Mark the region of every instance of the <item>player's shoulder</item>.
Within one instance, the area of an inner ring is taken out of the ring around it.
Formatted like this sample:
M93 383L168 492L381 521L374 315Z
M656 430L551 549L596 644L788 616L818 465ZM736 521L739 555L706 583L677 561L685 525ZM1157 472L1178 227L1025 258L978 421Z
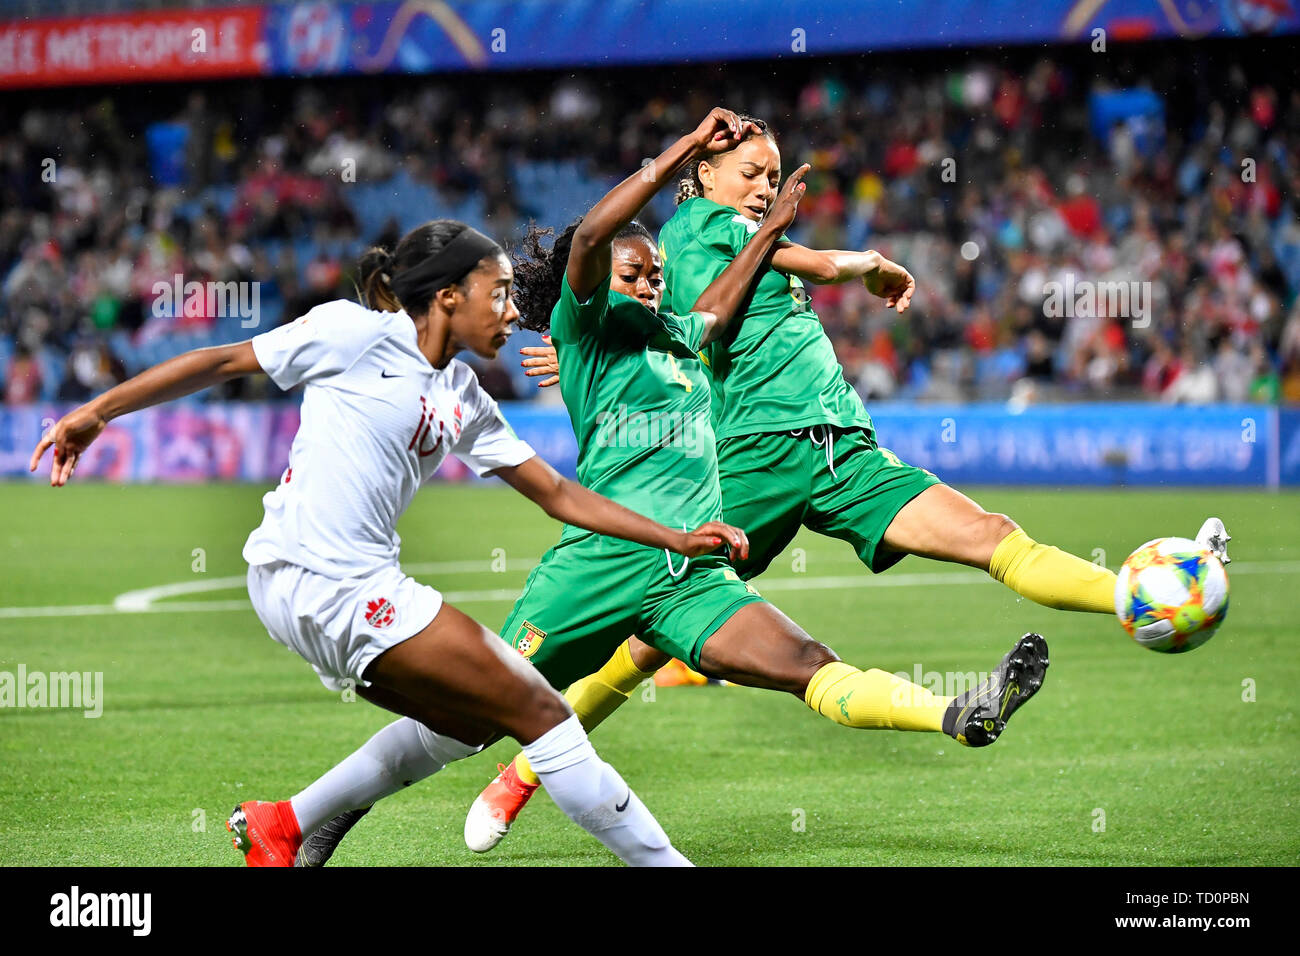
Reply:
M357 302L349 299L339 299L321 303L315 306L302 316L302 320L323 322L330 321L344 321L350 318L355 319L373 312ZM372 313L377 316L383 313Z
M442 371L448 385L455 394L463 401L476 402L490 398L482 387L473 368L463 360L452 358Z
M320 334L338 338L355 339L359 338L376 339L402 332L411 321L403 312L393 313L370 309L350 299L338 299L316 305L296 321L302 325L317 328Z
M747 234L754 232L758 225L732 207L723 205L702 196L696 196L684 201L663 228L660 234L670 236L670 242L700 237L718 230L732 231L742 227Z
M695 232L708 218L712 207L718 205L700 196L693 196L679 204L674 214L663 227L663 231L676 233L687 234Z
M640 315L649 311L644 304L638 299L610 289L607 296L608 304L607 309L611 315L620 316L636 310L633 314Z

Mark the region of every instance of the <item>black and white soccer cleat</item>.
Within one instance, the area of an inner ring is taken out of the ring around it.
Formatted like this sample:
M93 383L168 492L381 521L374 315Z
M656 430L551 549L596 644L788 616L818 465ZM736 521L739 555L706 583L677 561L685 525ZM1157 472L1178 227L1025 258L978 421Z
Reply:
M942 731L964 745L974 747L988 746L998 739L1012 714L1041 688L1049 662L1047 642L1040 634L1028 633L1022 637L1000 663L994 673L974 689L957 696L944 715Z

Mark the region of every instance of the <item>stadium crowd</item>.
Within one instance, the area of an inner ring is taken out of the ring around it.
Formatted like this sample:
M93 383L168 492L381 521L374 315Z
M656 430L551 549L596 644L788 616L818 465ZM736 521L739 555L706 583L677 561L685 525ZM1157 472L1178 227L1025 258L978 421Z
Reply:
M793 238L821 248L877 248L913 271L919 290L906 317L888 312L859 285L816 287L812 297L849 377L865 398L1019 401L1142 397L1173 402L1300 401L1300 92L1266 56L1244 62L1227 43L1180 56L1157 46L1104 58L1077 53L993 62L988 55L904 57L801 64L756 64L531 77L526 87L506 76L385 78L42 93L0 103L0 388L6 403L85 398L140 368L198 344L239 339L301 314L317 302L352 294L349 267L360 250L435 215L455 215L507 240L531 219L559 227L718 103L743 109L773 124L787 171L806 160L814 169ZM173 280L255 284L249 311L233 314L201 296L160 297ZM1126 311L1070 301L1054 309L1051 291L1120 282L1134 294ZM508 350L481 373L499 398L533 397ZM1142 115L1097 119L1100 99L1123 90L1149 90ZM672 213L671 187L649 211L653 229ZM222 394L256 399L277 394L266 382ZM166 131L183 131L171 144L175 169L167 170Z

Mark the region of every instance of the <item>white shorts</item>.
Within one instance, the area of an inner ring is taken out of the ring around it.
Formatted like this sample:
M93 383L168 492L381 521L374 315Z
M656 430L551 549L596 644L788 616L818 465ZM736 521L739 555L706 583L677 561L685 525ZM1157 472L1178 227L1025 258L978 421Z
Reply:
M405 575L396 563L358 578L332 579L291 563L278 561L248 567L248 590L255 611L273 639L301 655L314 669L325 687L335 691L369 684L362 676L368 665L381 653L422 631L436 616L444 603L440 592Z

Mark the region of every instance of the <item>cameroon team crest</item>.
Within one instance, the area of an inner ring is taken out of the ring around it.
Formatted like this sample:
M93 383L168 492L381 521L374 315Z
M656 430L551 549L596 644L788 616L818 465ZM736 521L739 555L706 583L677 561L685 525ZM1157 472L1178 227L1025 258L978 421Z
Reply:
M725 579L733 581L740 581L742 580L736 571L730 568L723 568L723 575ZM752 594L761 596L760 593L752 583L744 582L746 589Z
M512 643L516 650L525 658L531 657L540 647L546 636L546 633L529 622L524 621L514 636Z

